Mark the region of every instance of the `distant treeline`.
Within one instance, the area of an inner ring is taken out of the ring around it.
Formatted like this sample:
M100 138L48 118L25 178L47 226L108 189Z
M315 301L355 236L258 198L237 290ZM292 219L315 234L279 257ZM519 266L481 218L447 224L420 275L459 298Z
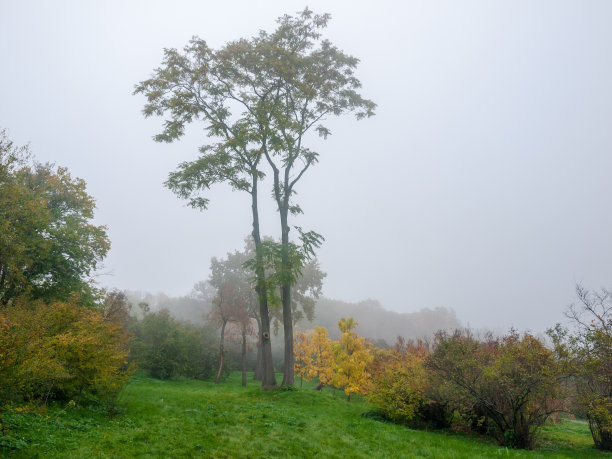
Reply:
M399 335L407 339L426 339L433 336L439 330L452 330L463 327L452 309L441 307L431 309L425 308L415 312L399 313L387 310L376 300L370 299L355 303L321 297L317 302L312 323L305 318L297 323L296 330L305 331L318 326L329 329L333 339L337 339L337 323L343 317L352 317L359 323L356 332L376 343L382 340L392 346ZM198 324L206 323L206 316L212 309L209 301L190 295L178 297L170 297L163 293L154 294L140 291L125 291L127 298L135 306L141 302L147 303L152 311L168 309L175 318ZM282 326L277 332L282 338Z

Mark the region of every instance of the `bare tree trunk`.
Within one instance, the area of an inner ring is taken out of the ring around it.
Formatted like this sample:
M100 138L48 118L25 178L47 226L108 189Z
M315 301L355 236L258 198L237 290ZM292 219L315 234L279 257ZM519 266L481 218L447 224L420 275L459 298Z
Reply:
M224 358L224 334L227 322L226 318L225 320L224 318L223 323L221 328L220 347L220 354L219 367L215 383L219 384L223 368Z
M247 348L246 343L246 331L243 327L242 334L242 354L241 358L242 372L242 386L246 386L246 352Z
M267 293L261 250L261 238L260 234L257 197L257 175L254 171L252 175L252 190L253 238L255 243L256 261L256 290L258 295L260 308L261 332L261 349L262 357L261 390L267 390L275 389L277 385L274 372L272 357L270 335L270 324Z
M258 316L256 318L258 326L258 333L257 354L254 375L253 379L259 381L262 379L262 346L261 348L262 340L261 322Z
M289 184L289 177L291 165L287 164L284 169L284 173L283 186L280 182L279 170L272 160L267 150L264 150L268 161L274 172L274 183L273 187L275 199L278 205L281 222L281 234L282 253L281 268L284 272L281 290L284 336L284 367L282 385L294 385L293 328L291 302L291 282L289 273L291 269L291 263L289 257L289 228L288 224L289 198L291 194L291 190Z
M294 358L293 343L294 339L291 303L291 283L287 278L290 276L284 276L285 280L281 287L284 335L284 371L282 385L294 385L295 380L294 373ZM291 266L287 250L289 246L289 229L287 221L288 213L288 203L287 201L281 210L280 208L282 232L282 237L281 241L283 246L282 257L283 270L291 271Z

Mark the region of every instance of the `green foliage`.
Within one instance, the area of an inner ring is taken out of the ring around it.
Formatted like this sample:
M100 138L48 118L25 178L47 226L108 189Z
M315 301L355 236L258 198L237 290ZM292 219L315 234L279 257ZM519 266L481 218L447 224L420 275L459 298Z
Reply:
M164 379L179 376L197 379L210 379L214 372L214 368L217 356L216 345L216 334L212 327L206 326L197 327L188 323L178 321L172 317L168 310L162 310L157 312L145 314L143 319L132 323L131 328L133 335L130 348L130 359L138 364L140 368L146 371L154 378Z
M307 232L304 237L301 245L291 243L284 245L271 239L263 240L260 246L261 261L265 274L264 278L270 304L278 306L281 301L279 288L287 283L297 287L298 296L297 300L302 306L306 305L305 311L309 311L309 306L307 296L317 297L321 289L321 282L325 274L321 273L314 259L314 249L320 247L323 237L314 232ZM255 270L258 262L253 256L245 261L244 266L251 270ZM291 308L297 310L297 302ZM303 275L305 268L307 276ZM307 294L308 290L313 296Z
M270 238L265 238L260 246L261 262L264 268L264 281L268 295L268 303L274 306L280 306L280 291L283 281L288 280L292 283L291 308L294 323L305 318L311 322L314 318L314 313L316 302L322 292L322 286L326 273L322 272L318 262L314 255L314 249L320 246L323 238L315 232L309 232L303 237L301 245L291 244L285 248L279 243ZM253 245L248 238L244 251L240 253L245 274L254 272L257 264ZM273 308L270 313L277 330L283 317L280 308ZM290 251L291 269L284 272L282 262L282 253L284 249ZM252 275L247 275L253 285L256 280ZM237 256L238 252L232 256Z
M437 396L441 402L449 401L464 417L464 422L473 421L476 414L478 424L483 427L484 431L495 437L500 444L520 448L533 449L539 431L551 415L559 410L561 367L550 350L530 334L519 335L513 331L501 338L488 337L484 340L478 340L468 332L457 331L453 334L439 333L436 338L435 349L425 362L437 377L431 384L438 387Z
M27 148L17 148L7 137L5 131L0 131L0 304L7 304L26 292L35 298L66 300L75 293L79 293L82 301L94 302L91 285L87 282L87 278L105 256L110 246L104 227L91 224L95 205L93 199L86 193L85 182L77 178L72 178L67 169L51 165L31 162Z

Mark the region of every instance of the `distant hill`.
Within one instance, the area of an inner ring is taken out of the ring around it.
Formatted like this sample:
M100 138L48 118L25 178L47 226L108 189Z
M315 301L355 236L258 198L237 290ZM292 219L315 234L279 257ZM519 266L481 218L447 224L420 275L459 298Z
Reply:
M331 337L337 338L339 334L337 323L343 317L352 317L359 323L355 332L373 341L383 339L390 345L394 344L398 336L415 339L431 337L438 329L451 330L462 326L453 310L441 307L432 309L426 308L416 312L406 313L399 313L387 310L376 300L367 300L356 303L350 303L339 300L321 298L317 303L313 323L304 319L298 323L296 328L303 331L318 326L322 326L328 329Z

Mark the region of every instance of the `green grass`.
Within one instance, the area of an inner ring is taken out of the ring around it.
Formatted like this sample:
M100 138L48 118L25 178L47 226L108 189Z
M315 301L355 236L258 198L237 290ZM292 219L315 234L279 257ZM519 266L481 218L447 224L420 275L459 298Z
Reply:
M362 413L372 408L360 398L347 403L343 393L319 392L312 390L312 385L290 391L261 392L257 382L250 381L246 388L240 387L239 374L232 374L229 380L219 385L200 381L178 380L164 382L139 376L133 378L121 396L122 413L111 418L96 408L78 407L62 411L62 407L50 407L45 415L9 412L4 415L9 434L0 438L0 457L58 457L65 458L134 457L362 457L366 458L421 457L437 458L540 457L606 457L610 459L612 455L594 450L587 425L569 421L546 427L541 445L537 451L508 450L483 439L444 432L430 432L418 431L362 417Z

